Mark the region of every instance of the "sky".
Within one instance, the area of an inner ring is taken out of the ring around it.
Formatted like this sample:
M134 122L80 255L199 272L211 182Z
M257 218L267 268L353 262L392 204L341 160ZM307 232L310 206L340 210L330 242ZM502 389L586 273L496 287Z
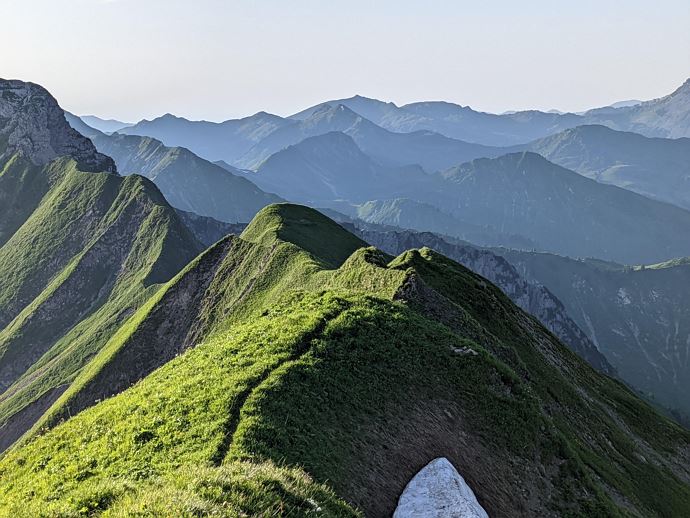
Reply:
M686 0L519 0L396 0L0 0L0 77L36 82L50 90L65 110L134 122L169 112L192 119L221 120L249 115L261 110L285 116L324 100L362 95L400 104L424 100L444 100L491 112L524 109L578 111L629 99L651 99L668 94L690 77L690 2Z

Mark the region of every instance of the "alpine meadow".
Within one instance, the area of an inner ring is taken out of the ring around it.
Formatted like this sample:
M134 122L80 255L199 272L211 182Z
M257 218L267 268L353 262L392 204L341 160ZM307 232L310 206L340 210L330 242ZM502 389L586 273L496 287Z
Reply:
M0 518L146 517L683 518L690 516L690 78L690 10L685 2L665 0L653 8L644 1L552 4L417 2L241 2L6 0L0 78Z

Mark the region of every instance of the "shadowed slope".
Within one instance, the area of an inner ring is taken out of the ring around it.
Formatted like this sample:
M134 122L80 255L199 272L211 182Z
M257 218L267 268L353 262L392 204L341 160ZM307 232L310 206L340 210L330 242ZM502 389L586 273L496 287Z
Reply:
M265 208L239 238L228 238L207 251L161 291L123 327L91 373L93 381L142 333L141 351L160 351L169 345L166 319L202 322L197 346L153 371L132 388L84 410L8 453L0 462L2 503L8 511L26 506L45 512L68 512L83 504L90 513L150 501L155 488L166 487L184 470L201 465L240 470L239 463L280 462L287 466L300 466L316 481L328 484L341 497L371 516L389 515L407 481L434 457L445 456L459 468L491 516L527 516L557 514L619 516L625 507L643 515L672 515L689 505L687 458L688 434L660 416L616 382L595 372L486 280L429 249L410 251L393 260L371 248L358 248L362 242L317 212L287 204ZM193 276L213 271L198 303L174 305L188 299L176 296ZM189 489L203 503L229 497L232 483L211 498L199 489ZM29 502L22 488L30 486L33 496ZM175 504L157 502L166 513Z

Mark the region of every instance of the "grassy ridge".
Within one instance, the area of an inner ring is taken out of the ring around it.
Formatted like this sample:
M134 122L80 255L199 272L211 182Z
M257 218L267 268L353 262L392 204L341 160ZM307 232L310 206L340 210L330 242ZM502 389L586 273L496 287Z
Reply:
M69 384L130 315L199 251L200 246L179 221L174 211L151 183L138 176L123 178L109 173L85 173L78 170L75 162L66 158L55 160L44 168L17 166L23 161L15 156L3 170L11 176L18 170L31 177L18 180L20 184L34 185L36 189L3 190L4 172L0 185L3 194L19 195L14 204L22 207L24 200L31 211L17 216L12 235L0 248L0 375L0 386L5 389L0 398L0 424L4 424L3 435L17 438L26 428L26 424L15 425L12 419L22 421L20 412L42 397Z
M166 515L218 510L221 516L289 508L295 514L349 515L356 511L333 495L337 495L369 515L389 514L407 480L432 457L442 455L454 461L491 515L550 513L580 516L677 515L690 504L690 489L681 480L689 475L683 450L690 441L688 434L655 413L620 384L596 373L484 279L428 249L409 252L393 260L371 248L357 248L360 243L321 215L301 207L282 205L266 208L240 238L231 238L215 246L220 257L195 317L206 323L201 344L162 366L128 390L87 409L7 453L0 461L0 513L28 512L34 515L69 516L86 513ZM205 264L202 256L162 289L121 329L111 353L127 347L127 340L168 305L176 287ZM105 356L89 375L95 380L114 358Z
M410 251L392 260L373 248L360 248L361 242L320 214L303 207L281 204L264 209L240 237L223 239L162 288L131 317L53 408L51 425L0 458L0 514L75 516L82 514L194 515L213 511L222 516L288 511L296 515L389 515L403 486L431 457L446 456L459 468L491 515L676 516L690 505L686 451L690 436L633 396L625 387L590 368L486 280L429 249ZM198 325L198 346L169 361L124 392L69 417L69 401L96 382L132 347L158 348L156 337L144 331L168 313L178 320L190 318ZM185 304L193 313L180 312L177 299L207 275L198 302Z

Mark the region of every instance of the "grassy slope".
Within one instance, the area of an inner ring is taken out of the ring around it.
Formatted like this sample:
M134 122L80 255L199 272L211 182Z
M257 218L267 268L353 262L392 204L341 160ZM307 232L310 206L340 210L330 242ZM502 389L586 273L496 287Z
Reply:
M266 208L224 256L205 295L214 303L200 306L199 317L209 322L200 345L166 364L128 390L87 409L7 454L0 462L0 512L71 516L108 509L112 514L189 514L215 508L221 516L281 509L303 516L319 505L327 516L353 513L323 485L373 515L388 513L408 479L433 456L446 455L458 466L492 515L543 513L614 516L632 514L676 516L690 504L687 463L688 434L660 416L616 382L597 374L482 278L429 250L408 252L392 261L372 249L356 249L361 243L321 215L302 207L285 205ZM194 263L134 316L112 341L103 368L150 317L152 309L195 269Z
M0 423L5 422L23 408L55 389L68 384L130 314L154 293L160 283L168 279L199 251L199 247L157 190L148 182L140 177L121 178L116 175L79 172L72 161L61 159L44 168L26 168L33 176L28 183L41 185L44 191L29 196L35 206L0 249L0 315L4 329L0 329L0 371L5 390L0 397Z

